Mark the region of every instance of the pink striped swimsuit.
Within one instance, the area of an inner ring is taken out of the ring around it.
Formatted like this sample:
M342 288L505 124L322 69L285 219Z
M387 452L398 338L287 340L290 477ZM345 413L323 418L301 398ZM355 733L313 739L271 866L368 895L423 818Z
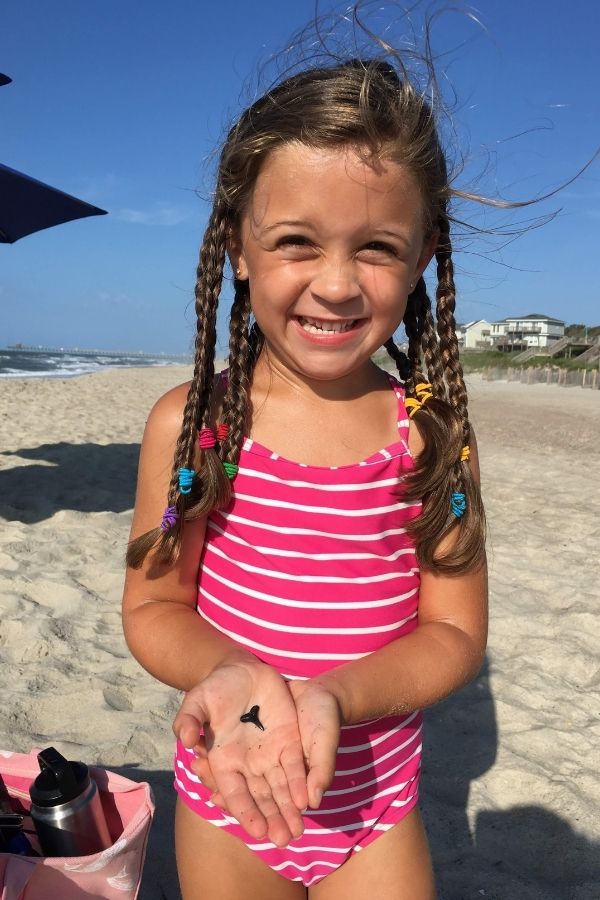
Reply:
M397 486L413 464L408 449L408 422L400 383L389 377L398 400L398 441L362 462L338 467L316 467L285 460L248 438L243 443L232 503L210 516L199 569L198 612L213 625L290 679L305 679L372 652L416 628L420 578L413 543L405 530L406 523L420 512L420 503L403 503ZM178 743L175 758L175 786L182 800L203 818L243 840L268 865L287 879L313 885L404 817L417 803L420 764L422 716L420 711L343 727L333 780L318 809L304 813L305 833L285 848L253 840L237 822L208 801L209 793L189 768L191 753Z

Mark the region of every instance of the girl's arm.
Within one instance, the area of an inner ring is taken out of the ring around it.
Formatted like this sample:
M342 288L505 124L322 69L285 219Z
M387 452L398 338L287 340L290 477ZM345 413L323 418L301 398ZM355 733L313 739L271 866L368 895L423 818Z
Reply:
M127 569L123 601L123 624L126 641L133 655L148 672L161 681L180 690L188 690L202 680L218 665L229 659L256 661L254 656L204 621L195 611L199 559L206 527L205 519L186 523L180 558L173 568L156 566L151 553L139 570ZM131 534L132 539L156 527L160 523L166 502L176 441L181 427L182 416L188 388L187 384L173 389L158 401L149 415L141 447L136 498Z
M158 565L151 552L139 570L127 569L123 601L123 624L126 640L133 655L150 674L167 684L187 692L174 724L174 731L187 749L202 743L215 777L215 783L229 812L258 840L267 836L280 846L303 832L300 810L308 804L306 777L295 706L286 684L278 672L204 620L196 611L198 567L205 534L205 520L186 522L179 560L171 567ZM131 535L132 539L159 525L166 503L176 442L179 435L188 386L184 384L165 395L152 410L147 423L141 449L136 500ZM265 733L239 719L257 703L261 707Z
M487 634L487 567L483 564L478 570L461 576L446 576L422 570L419 606L419 625L413 632L394 641L370 655L330 670L313 681L334 695L338 703L343 724L350 724L373 718L402 713L429 706L450 695L474 678L483 663ZM479 478L477 449L474 436L471 440L471 464L475 477ZM449 535L440 547L441 552L453 541L453 535ZM418 434L413 449L418 452Z

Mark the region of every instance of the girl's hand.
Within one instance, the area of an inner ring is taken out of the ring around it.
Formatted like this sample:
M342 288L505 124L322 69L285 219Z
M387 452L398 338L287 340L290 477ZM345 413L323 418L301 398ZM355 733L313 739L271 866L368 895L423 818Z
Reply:
M292 681L287 684L290 692L296 703L299 728L303 747L305 764L308 770L308 804L313 808L318 808L323 794L331 783L335 768L335 761L339 744L340 722L339 705L334 696L321 683L309 681ZM223 796L218 789L209 761L205 739L202 736L194 748L198 757L192 762L192 769L200 778L205 787L214 792L210 801L227 811Z
M176 735L188 749L198 748L200 759L191 767L202 777L208 775L207 762L213 779L217 803L236 819L254 839L267 837L278 846L284 846L304 832L300 810L306 808L308 800L306 775L296 709L287 684L273 668L259 662L236 661L218 666L209 676L186 694L173 726ZM258 717L265 731L250 722L240 723L240 717L259 705Z
M341 721L341 715L338 700L325 686L316 681L292 681L287 684L296 705L297 715L305 762L308 771L307 782L309 805L315 809L319 807L323 794L330 785L334 775L336 757L339 744Z

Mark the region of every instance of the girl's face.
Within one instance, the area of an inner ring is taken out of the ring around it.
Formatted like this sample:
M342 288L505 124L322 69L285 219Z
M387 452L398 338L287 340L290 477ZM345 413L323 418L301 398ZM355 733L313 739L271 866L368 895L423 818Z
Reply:
M368 165L351 148L315 149L299 144L288 144L269 155L259 174L247 209L242 217L239 235L231 242L230 253L240 279L248 279L253 312L265 338L270 360L293 376L311 380L335 380L366 371L371 356L396 330L403 318L411 282L415 283L433 254L433 240L425 247L421 196L413 175L394 162L382 161Z

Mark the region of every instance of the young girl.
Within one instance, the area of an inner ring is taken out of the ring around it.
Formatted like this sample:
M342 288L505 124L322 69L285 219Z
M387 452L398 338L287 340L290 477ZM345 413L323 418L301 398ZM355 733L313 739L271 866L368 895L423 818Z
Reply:
M476 451L455 337L455 300L448 206L452 194L431 108L406 78L387 62L353 60L291 76L255 103L234 125L222 150L214 203L198 267L196 360L192 381L167 393L150 412L142 446L124 602L124 629L130 649L143 666L161 681L187 692L175 722L176 850L184 899L362 900L374 890L382 900L429 900L435 896L431 862L417 806L423 708L451 694L475 676L483 659L486 636L486 579ZM214 378L215 320L227 256L235 274L228 371ZM435 254L437 264L436 325L422 274ZM371 359L383 346L398 366L400 381L381 370ZM408 355L399 352L392 337L403 321L408 338Z

